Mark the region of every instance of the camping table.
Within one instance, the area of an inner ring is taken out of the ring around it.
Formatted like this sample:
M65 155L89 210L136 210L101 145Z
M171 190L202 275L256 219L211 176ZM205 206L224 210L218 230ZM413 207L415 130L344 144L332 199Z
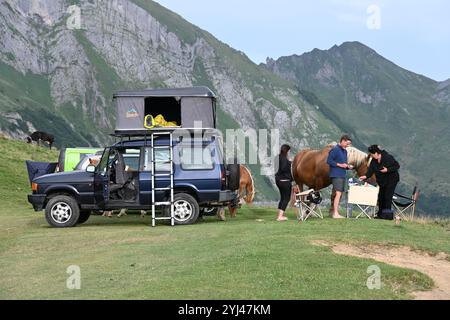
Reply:
M378 187L366 186L350 185L347 196L347 218L349 215L349 205L355 205L362 211L356 218L357 219L364 215L371 219L375 214L375 209L377 205L379 189Z

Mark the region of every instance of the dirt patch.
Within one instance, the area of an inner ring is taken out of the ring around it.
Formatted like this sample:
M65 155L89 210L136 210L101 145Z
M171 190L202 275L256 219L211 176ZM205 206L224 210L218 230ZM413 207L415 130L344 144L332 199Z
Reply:
M369 259L373 259L385 263L404 268L416 270L430 277L434 282L435 288L429 291L412 292L416 300L450 300L450 263L446 253L440 253L436 255L431 255L425 252L417 251L405 246L386 246L380 245L358 246L339 243L335 244L322 241L313 241L313 244L331 247L332 251L336 253L346 255Z

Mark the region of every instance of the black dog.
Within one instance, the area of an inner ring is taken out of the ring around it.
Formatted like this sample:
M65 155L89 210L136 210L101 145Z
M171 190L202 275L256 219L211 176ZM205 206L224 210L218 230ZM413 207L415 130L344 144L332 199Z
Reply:
M54 141L54 136L45 132L37 131L36 131L26 138L28 143L32 143L32 141L36 141L38 145L40 140L48 142L49 144L50 150Z

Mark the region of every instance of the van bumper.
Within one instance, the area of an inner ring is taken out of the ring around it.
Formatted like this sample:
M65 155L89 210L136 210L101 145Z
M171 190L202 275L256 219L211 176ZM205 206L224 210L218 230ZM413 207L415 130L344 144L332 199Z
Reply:
M43 210L44 204L46 197L46 195L30 194L28 196L28 202L31 203L35 211L39 211Z
M219 202L227 202L231 201L235 199L237 195L235 192L228 190L224 190L226 191L220 191L219 194Z

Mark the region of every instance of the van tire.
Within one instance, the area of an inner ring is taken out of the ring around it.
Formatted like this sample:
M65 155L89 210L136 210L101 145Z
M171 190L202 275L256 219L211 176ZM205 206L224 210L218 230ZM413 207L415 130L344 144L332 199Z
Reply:
M231 164L227 165L228 176L227 183L227 188L232 191L238 190L240 186L240 165L238 164Z
M74 227L77 223L80 217L80 209L77 202L73 197L66 195L56 195L49 200L45 208L45 216L46 220L50 226L55 227L61 228L70 227Z
M174 213L175 217L174 222L177 225L185 225L194 224L197 220L199 218L200 210L197 200L189 194L183 193L178 193L174 195ZM165 206L163 215L170 218L170 210L171 210L170 206Z
M85 211L85 210L81 211L80 210L80 215L78 220L77 223L78 224L82 224L84 223L90 218L91 212L90 210Z

